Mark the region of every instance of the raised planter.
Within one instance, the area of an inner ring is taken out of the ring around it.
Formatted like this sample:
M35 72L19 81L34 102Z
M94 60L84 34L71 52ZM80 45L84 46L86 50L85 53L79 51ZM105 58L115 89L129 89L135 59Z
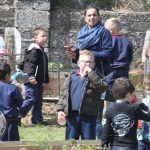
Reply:
M36 142L26 141L13 141L11 142L1 142L0 145L0 150L40 150L40 148L38 147ZM62 146L66 143L72 143L69 141L48 141L48 143L47 141L48 145L52 146L52 150L62 150ZM99 140L78 140L74 141L77 143L75 145L79 144L82 145L95 145L96 147L100 147L100 145L101 141Z

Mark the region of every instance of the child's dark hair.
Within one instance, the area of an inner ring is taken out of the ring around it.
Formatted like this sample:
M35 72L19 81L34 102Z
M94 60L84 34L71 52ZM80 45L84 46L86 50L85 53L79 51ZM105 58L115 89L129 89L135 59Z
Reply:
M8 73L8 76L11 72L11 66L9 64L5 63L0 63L0 80L5 80L5 77Z
M34 29L33 33L33 37L38 35L39 33L40 32L42 31L46 33L49 31L45 28L41 27L38 27Z
M127 93L133 93L135 91L135 87L134 86L129 79L122 77L121 78L117 78L114 83L113 88L113 93L115 98L119 100L125 98Z
M84 12L84 16L86 16L86 13L88 9L95 9L97 12L98 16L100 16L99 11L99 10L96 6L92 5L88 5L85 10Z

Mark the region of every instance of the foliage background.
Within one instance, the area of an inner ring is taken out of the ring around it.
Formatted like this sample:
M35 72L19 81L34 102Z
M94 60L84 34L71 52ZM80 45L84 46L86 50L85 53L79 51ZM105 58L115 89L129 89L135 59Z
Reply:
M96 5L99 9L107 10L111 10L110 11L115 9L116 10L128 9L129 10L137 11L137 7L141 8L140 7L142 6L144 11L149 11L150 9L150 0L51 0L51 9L53 9L59 7L66 7L74 9L81 9L86 7L87 5L92 4Z

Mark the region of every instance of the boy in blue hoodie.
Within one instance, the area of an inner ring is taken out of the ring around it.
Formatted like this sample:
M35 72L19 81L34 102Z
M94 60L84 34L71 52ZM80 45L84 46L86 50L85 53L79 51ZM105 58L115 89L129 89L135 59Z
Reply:
M110 61L110 65L112 69L111 68L112 72L109 74L108 75L109 85L112 86L114 82L114 80L120 77L130 78L129 77L129 75L130 65L133 59L133 47L131 42L125 37L121 34L120 35L121 26L120 22L118 18L109 18L105 23L105 28L107 28L110 32L112 36L112 53ZM110 102L109 105L109 107L112 107L114 103L115 102Z

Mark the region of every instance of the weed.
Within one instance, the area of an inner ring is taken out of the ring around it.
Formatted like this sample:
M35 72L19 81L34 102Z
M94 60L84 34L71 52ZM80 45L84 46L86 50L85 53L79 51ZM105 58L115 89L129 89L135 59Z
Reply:
M86 145L84 144L80 145L82 144L77 144L77 142L75 140L71 139L70 142L72 143L64 143L63 148L62 146L62 150L108 150L108 148L107 147L101 148L103 147L98 147L94 145Z
M37 146L41 149L39 150L52 150L52 146L50 146L48 141L49 140L45 139L40 140L40 135L39 138L36 142Z

